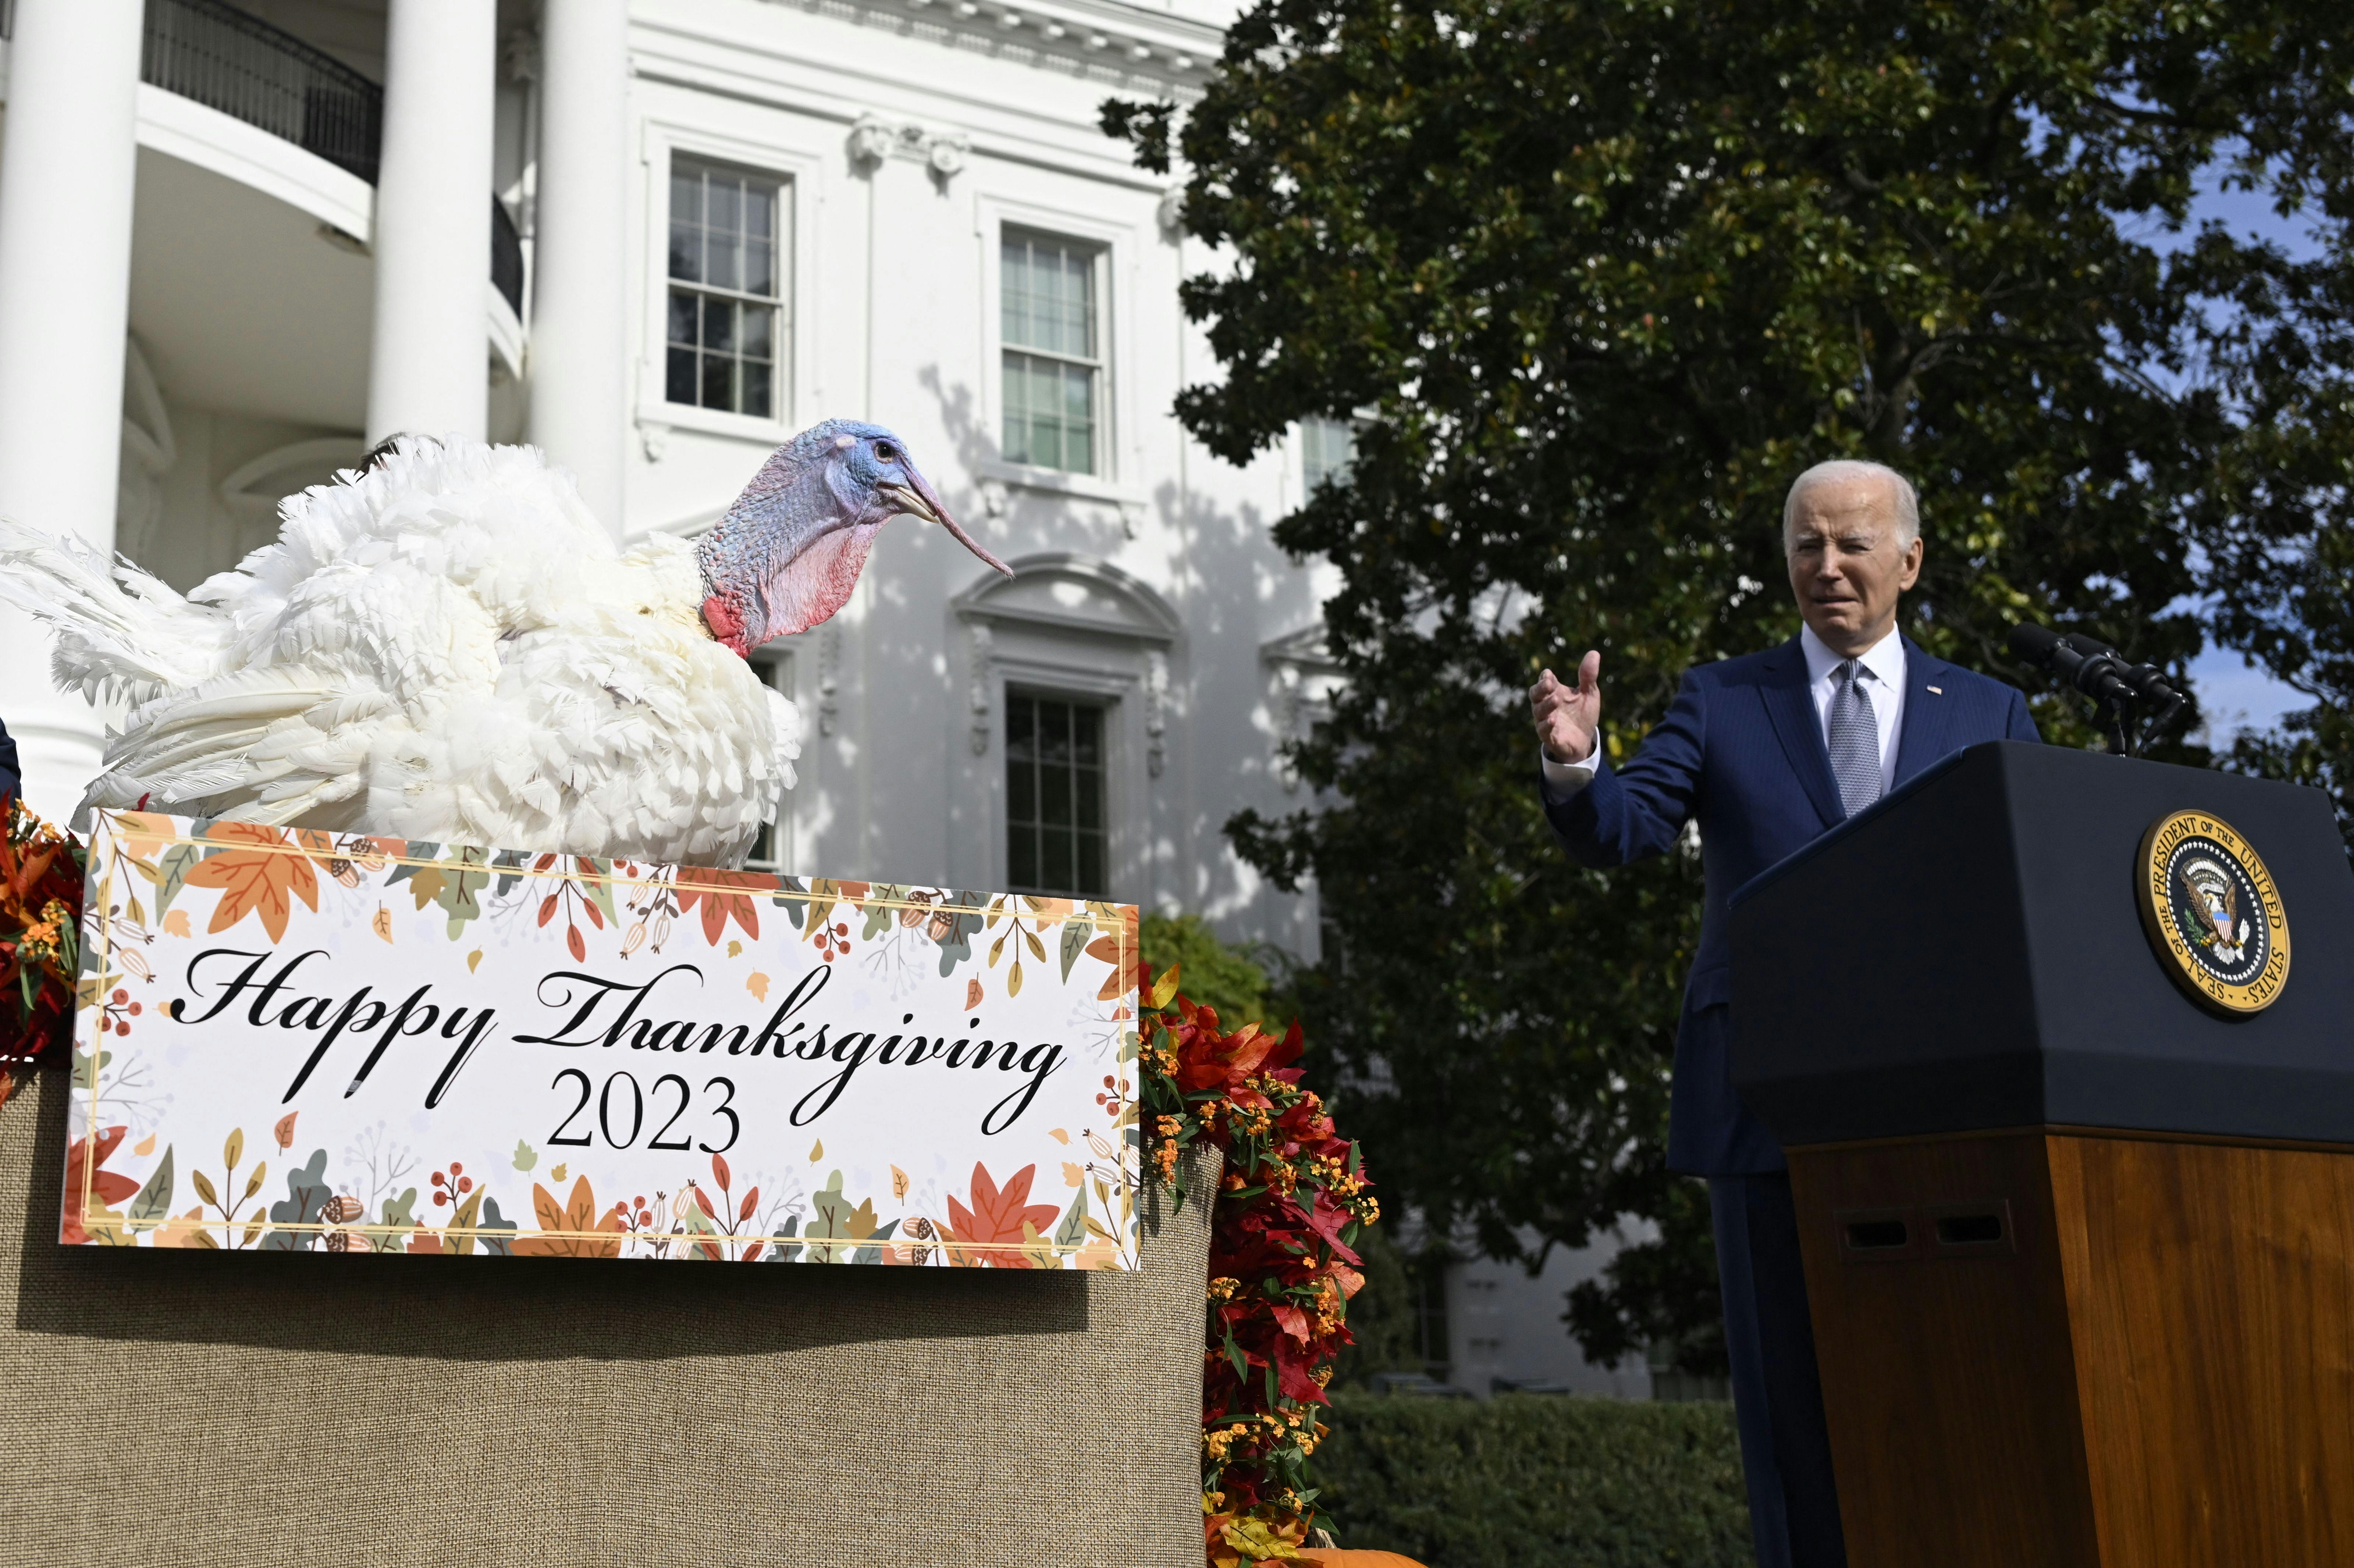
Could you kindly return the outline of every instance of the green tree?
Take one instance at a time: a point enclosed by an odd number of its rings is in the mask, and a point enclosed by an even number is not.
[[[2232,248],[2200,247],[2218,289],[2232,289],[2238,307],[2210,356],[2226,396],[2244,412],[2245,434],[2217,465],[2216,482],[2195,513],[2195,532],[2207,551],[2206,586],[2214,598],[2213,623],[2224,641],[2313,701],[2268,732],[2239,738],[2227,762],[2236,768],[2323,788],[2332,797],[2342,832],[2354,847],[2354,246],[2348,243],[2354,136],[2343,136],[2309,157],[2296,148],[2275,150],[2279,188],[2317,212],[2322,246],[2312,259],[2292,265],[2278,257],[2256,267]]]
[[[1140,924],[1140,938],[1144,965],[1155,978],[1173,965],[1181,967],[1180,990],[1193,1001],[1214,1008],[1223,1027],[1230,1031],[1250,1022],[1268,1022],[1269,975],[1257,949],[1228,944],[1198,914],[1172,915],[1146,914]],[[1273,1026],[1281,1028],[1288,1019],[1274,1019]]]
[[[1347,684],[1295,761],[1328,803],[1318,811],[1228,824],[1244,855],[1284,885],[1313,878],[1336,941],[1299,992],[1385,1189],[1500,1255],[1581,1242],[1624,1213],[1659,1219],[1663,1234],[1577,1305],[1575,1329],[1593,1351],[1669,1336],[1693,1372],[1716,1364],[1703,1203],[1662,1170],[1667,1072],[1700,898],[1696,853],[1601,875],[1568,865],[1541,821],[1522,691],[1539,669],[1603,650],[1609,755],[1629,756],[1691,664],[1761,648],[1795,631],[1777,540],[1782,493],[1801,467],[1833,455],[1888,461],[1920,485],[1930,556],[1906,628],[1935,654],[2005,676],[2008,626],[2031,615],[2097,634],[2178,673],[2202,644],[2198,561],[2259,567],[2240,508],[2261,486],[2255,384],[2291,397],[2263,355],[2315,340],[2317,280],[2223,233],[2177,238],[2200,182],[2233,171],[2290,200],[2338,201],[2354,13],[2338,3],[1894,0],[1262,0],[1231,28],[1222,65],[1196,105],[1108,103],[1104,122],[1150,169],[1183,168],[1185,225],[1218,259],[1183,288],[1224,373],[1181,394],[1181,418],[1216,454],[1241,462],[1308,415],[1361,418],[1355,467],[1278,524],[1278,542],[1341,569],[1326,625]],[[2089,741],[2081,712],[2052,696],[2038,705],[2047,737]],[[2295,500],[2280,499],[2273,532],[2294,546]],[[2281,624],[2297,622],[2294,583],[2275,596]]]

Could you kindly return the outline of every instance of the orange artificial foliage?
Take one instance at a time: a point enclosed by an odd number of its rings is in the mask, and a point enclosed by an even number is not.
[[[1224,1154],[1224,1171],[1211,1220],[1208,1335],[1204,1351],[1203,1467],[1205,1561],[1214,1568],[1295,1558],[1316,1518],[1306,1465],[1328,1430],[1317,1417],[1337,1354],[1352,1340],[1345,1325],[1347,1301],[1363,1283],[1353,1240],[1379,1213],[1355,1144],[1339,1136],[1320,1096],[1300,1086],[1301,1035],[1297,1024],[1277,1036],[1252,1023],[1227,1033],[1213,1011],[1178,994],[1173,969],[1145,997],[1140,1051],[1149,1158],[1163,1181],[1172,1181],[1183,1149],[1197,1139],[1212,1139]]]
[[[62,1048],[71,1033],[86,853],[71,836],[42,821],[12,796],[0,797],[0,818],[5,818],[5,831],[0,833],[0,1100],[5,1100],[17,1075],[10,1070]]]

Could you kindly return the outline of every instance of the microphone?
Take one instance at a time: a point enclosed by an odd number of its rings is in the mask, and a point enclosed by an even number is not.
[[[2115,662],[2119,677],[2131,686],[2137,695],[2150,702],[2161,704],[2179,703],[2183,697],[2169,685],[2163,670],[2151,664],[2126,664],[2121,654],[2115,649],[2082,633],[2070,633],[2061,641],[2088,658],[2104,657]]]
[[[2135,699],[2137,688],[2127,677],[2131,669],[2115,654],[2095,642],[2091,645],[2099,652],[2089,653],[2044,626],[2023,622],[2013,627],[2009,637],[2009,650],[2020,660],[2051,670],[2086,694],[2097,700],[2123,704]]]

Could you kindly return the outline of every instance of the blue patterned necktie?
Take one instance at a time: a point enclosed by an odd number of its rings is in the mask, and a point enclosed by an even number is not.
[[[1851,658],[1836,667],[1828,723],[1828,750],[1847,816],[1852,817],[1879,799],[1883,792],[1880,735],[1872,705],[1862,682],[1874,677]]]

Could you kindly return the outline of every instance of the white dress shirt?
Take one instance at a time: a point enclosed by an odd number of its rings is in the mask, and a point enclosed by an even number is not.
[[[1903,706],[1907,661],[1902,636],[1893,631],[1859,657],[1862,687],[1870,702],[1878,730],[1883,794],[1893,789]],[[1809,628],[1801,628],[1800,644],[1808,666],[1809,692],[1828,747],[1829,707],[1836,689],[1834,673],[1846,657],[1830,648]],[[1539,750],[1547,793],[1564,800],[1583,790],[1595,778],[1599,752],[1598,744],[1584,761],[1560,763]]]

